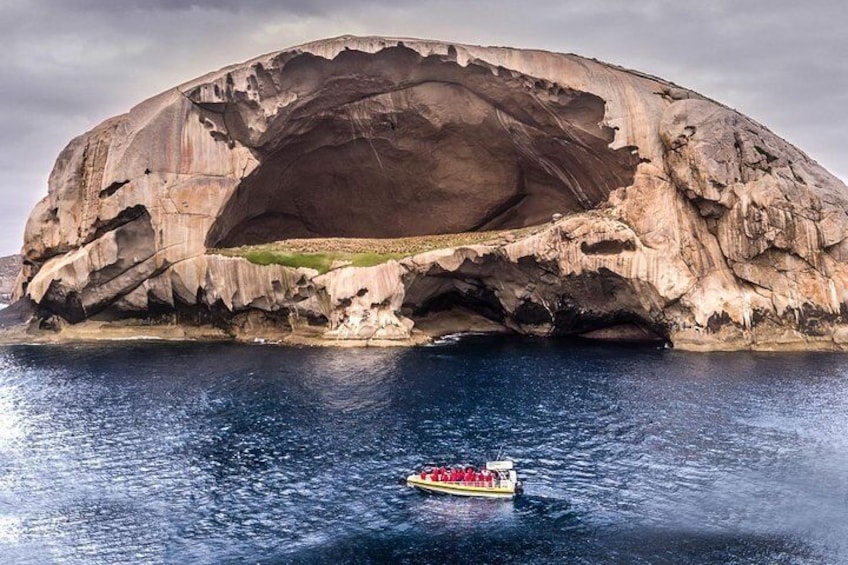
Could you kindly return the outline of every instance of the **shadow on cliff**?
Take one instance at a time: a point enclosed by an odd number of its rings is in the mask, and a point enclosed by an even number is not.
[[[239,186],[207,236],[209,247],[228,247],[294,238],[331,237],[368,237],[387,238],[521,227],[548,221],[552,212],[584,211],[602,203],[613,189],[631,184],[639,157],[633,148],[610,149],[614,131],[603,123],[605,103],[600,97],[478,61],[460,65],[448,55],[423,56],[401,45],[370,54],[354,50],[344,51],[331,60],[302,52],[271,68],[256,68],[263,100],[296,96],[296,100],[266,118],[261,105],[235,102],[224,105],[199,104],[212,120],[222,112],[228,136],[250,147],[261,163]],[[241,125],[259,122],[267,128],[261,136]]]

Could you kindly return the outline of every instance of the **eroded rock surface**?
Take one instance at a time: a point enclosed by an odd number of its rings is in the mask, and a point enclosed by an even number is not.
[[[10,302],[18,276],[21,270],[21,255],[11,255],[13,256],[0,257],[0,304],[7,304]]]
[[[48,195],[33,211],[26,228],[23,271],[17,293],[37,303],[43,317],[56,315],[71,323],[136,317],[186,324],[215,324],[237,337],[307,332],[335,341],[401,341],[414,338],[416,325],[460,330],[494,326],[525,334],[570,334],[602,338],[664,339],[688,348],[845,348],[848,336],[848,188],[795,147],[731,109],[659,79],[573,55],[403,39],[342,37],[299,46],[217,71],[158,95],[72,141],[59,157],[49,181]],[[502,238],[483,244],[432,251],[369,268],[342,267],[323,274],[208,254],[208,249],[300,237],[392,237],[504,229]],[[536,225],[536,230],[506,231]]]

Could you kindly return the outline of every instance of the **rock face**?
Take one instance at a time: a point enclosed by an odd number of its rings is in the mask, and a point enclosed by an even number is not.
[[[17,278],[21,270],[21,255],[11,255],[13,256],[0,257],[0,305],[9,303],[11,299]]]
[[[683,347],[708,349],[814,347],[843,349],[848,341],[848,188],[810,158],[757,123],[713,101],[659,79],[573,55],[404,39],[341,37],[288,49],[214,72],[156,96],[72,141],[60,155],[49,180],[49,194],[32,212],[25,234],[24,268],[16,295],[37,302],[43,316],[58,315],[70,322],[136,316],[222,324],[235,335],[260,335],[265,327],[297,332],[306,326],[332,340],[405,340],[442,313],[452,312],[455,330],[474,317],[520,333],[661,338]],[[369,268],[341,267],[322,275],[310,269],[255,265],[244,259],[208,254],[208,249],[296,238],[333,237],[395,237],[529,227],[489,243],[431,251]]]

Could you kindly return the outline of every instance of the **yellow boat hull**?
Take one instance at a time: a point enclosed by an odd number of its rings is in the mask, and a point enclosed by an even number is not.
[[[430,493],[470,497],[493,498],[511,498],[515,496],[515,491],[514,487],[507,488],[501,487],[474,486],[456,483],[442,482],[433,481],[426,479],[422,479],[417,475],[410,475],[407,479],[407,485]]]

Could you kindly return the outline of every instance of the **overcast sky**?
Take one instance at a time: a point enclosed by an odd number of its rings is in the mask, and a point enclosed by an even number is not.
[[[0,0],[0,255],[12,254],[20,248],[24,223],[34,203],[47,193],[47,178],[57,155],[71,138],[163,90],[220,67],[311,40],[345,34],[411,36],[477,44],[537,48],[583,55],[654,74],[723,102],[762,123],[803,150],[843,180],[848,180],[848,2],[841,0],[558,0],[536,2],[417,0]]]

